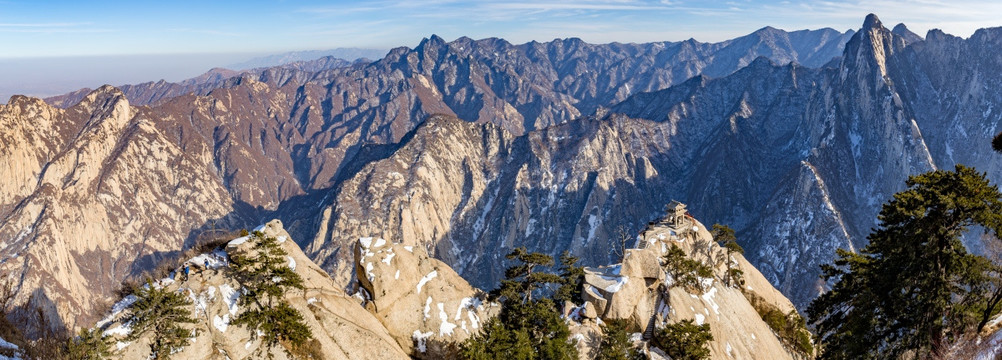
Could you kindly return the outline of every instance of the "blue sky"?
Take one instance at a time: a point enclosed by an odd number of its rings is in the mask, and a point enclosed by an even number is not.
[[[578,37],[592,43],[696,40],[714,42],[741,36],[768,25],[787,30],[834,28],[841,31],[859,28],[868,13],[877,13],[888,28],[902,21],[921,36],[934,27],[965,38],[978,28],[1002,25],[1002,3],[996,0],[916,1],[858,0],[845,1],[799,0],[748,1],[634,0],[490,0],[478,1],[422,0],[325,1],[308,0],[180,1],[165,0],[91,1],[0,0],[0,102],[5,102],[11,94],[50,96],[86,87],[95,88],[103,84],[121,85],[162,79],[176,81],[195,76],[211,68],[241,62],[256,56],[298,50],[318,50],[346,47],[386,49],[399,46],[416,46],[421,39],[435,33],[450,41],[463,35],[475,38],[500,37],[516,43]]]
[[[413,45],[433,33],[450,40],[463,35],[475,38],[502,37],[516,43],[577,36],[591,42],[641,42],[695,38],[701,41],[718,41],[739,36],[768,25],[788,30],[829,27],[841,30],[859,27],[866,13],[877,13],[888,27],[902,21],[922,36],[930,27],[967,37],[977,28],[1002,25],[1002,5],[996,1],[777,1],[599,0],[578,1],[531,0],[485,1],[418,0],[328,1],[99,1],[0,1],[0,58],[99,55],[198,53],[256,53],[343,47],[387,48]]]

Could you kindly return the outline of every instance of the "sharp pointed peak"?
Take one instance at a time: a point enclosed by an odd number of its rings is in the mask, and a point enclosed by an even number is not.
[[[419,43],[418,47],[422,47],[430,45],[439,45],[437,46],[443,45],[446,43],[444,39],[436,34],[432,34],[430,37],[422,39],[423,40]]]
[[[869,29],[881,27],[883,26],[876,14],[870,13],[865,17],[863,25],[863,29],[867,30]]]
[[[782,32],[783,30],[776,28],[772,26],[765,26],[753,32],[754,33],[758,34],[759,33],[767,33]]]
[[[905,24],[901,23],[895,25],[891,31],[894,34],[904,39],[906,43],[911,43],[924,40],[923,38],[917,34],[911,31],[907,28]]]

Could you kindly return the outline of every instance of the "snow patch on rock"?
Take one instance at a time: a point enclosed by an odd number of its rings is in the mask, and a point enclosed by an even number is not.
[[[240,294],[228,284],[219,285],[220,294],[227,305],[230,315],[235,315],[238,310],[237,300],[239,299]]]
[[[448,321],[448,315],[444,309],[444,303],[438,303],[439,315],[441,322],[439,332],[439,336],[453,336],[453,330],[458,326]]]
[[[426,342],[429,337],[433,335],[433,332],[429,332],[423,333],[419,330],[415,330],[411,338],[415,341],[417,350],[422,353],[427,352]]]
[[[431,280],[437,277],[438,275],[437,271],[435,270],[434,270],[429,273],[420,279],[420,280],[416,287],[418,295],[419,294],[420,294],[424,285]]]
[[[230,321],[228,314],[224,314],[221,318],[217,315],[213,317],[213,326],[221,332],[226,332]]]

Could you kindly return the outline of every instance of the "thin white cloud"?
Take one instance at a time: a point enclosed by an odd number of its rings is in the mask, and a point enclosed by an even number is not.
[[[69,33],[75,34],[92,33],[107,33],[116,32],[116,30],[110,29],[82,29],[60,28],[6,28],[0,27],[0,33],[27,33],[46,34]]]
[[[208,35],[217,36],[234,37],[243,36],[246,34],[235,32],[223,31],[211,29],[205,29],[183,28],[171,28],[166,31],[173,32],[179,32],[201,34]]]
[[[543,3],[533,2],[531,3],[502,3],[492,4],[492,8],[496,9],[519,10],[624,10],[631,11],[654,10],[668,10],[669,6],[660,6],[636,4],[630,4],[617,2],[605,3],[581,2],[559,2]]]
[[[50,23],[0,23],[0,33],[34,33],[39,34],[62,33],[101,33],[114,32],[114,30],[105,28],[96,28],[90,27],[93,23],[73,23],[54,22]]]
[[[91,25],[91,23],[0,23],[0,27],[25,28],[54,27],[71,27]]]

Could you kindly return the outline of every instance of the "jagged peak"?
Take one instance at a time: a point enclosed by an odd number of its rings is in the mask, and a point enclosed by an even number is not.
[[[883,26],[876,14],[870,13],[865,17],[862,29],[866,31],[877,28],[883,28]]]
[[[895,25],[891,31],[891,33],[905,40],[906,43],[911,43],[924,40],[923,38],[917,34],[909,30],[904,23],[899,23]]]
[[[767,57],[760,55],[753,60],[747,67],[753,68],[768,67],[772,67],[776,65]]]
[[[88,96],[94,95],[97,96],[102,94],[117,95],[122,95],[124,94],[121,90],[116,87],[111,85],[106,84],[90,92]]]
[[[1002,33],[1002,27],[991,27],[987,28],[981,28],[975,31],[968,39],[979,39],[982,41],[999,38]]]
[[[938,28],[934,28],[927,31],[926,39],[937,39],[949,37],[952,37],[952,35],[946,33],[942,30]]]
[[[555,41],[577,44],[584,43],[584,42],[581,38],[575,37],[568,37],[570,38],[559,39],[555,39]]]
[[[865,19],[862,28],[852,36],[851,40],[846,44],[841,65],[842,67],[857,68],[865,67],[867,63],[873,63],[881,76],[886,76],[886,56],[898,46],[904,46],[905,42],[892,34],[882,24],[875,14],[869,14]],[[870,59],[864,61],[860,64],[860,59]],[[849,73],[843,72],[843,78]]]
[[[106,84],[88,93],[77,105],[88,106],[100,102],[108,103],[109,102],[126,101],[127,105],[127,100],[123,91],[114,86]]]
[[[28,105],[33,104],[44,103],[44,101],[38,98],[33,97],[24,95],[12,95],[7,102],[7,106],[18,107],[24,107]]]
[[[785,31],[771,26],[766,26],[757,30],[752,33],[754,35],[774,34],[781,33],[785,33]]]
[[[475,40],[467,36],[462,36],[449,43],[452,44],[464,44],[473,43],[476,41]]]
[[[436,34],[432,34],[430,37],[422,39],[417,48],[423,48],[430,45],[439,46],[445,45],[446,41],[441,37]]]
[[[695,45],[701,44],[701,42],[691,37],[690,38],[681,42],[681,43]]]

